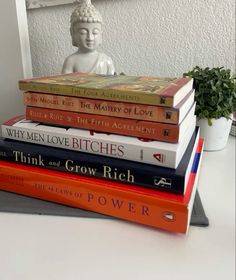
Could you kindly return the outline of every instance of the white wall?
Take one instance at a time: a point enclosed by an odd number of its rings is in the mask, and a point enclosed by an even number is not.
[[[105,25],[104,29],[102,50],[113,58],[118,72],[124,72],[128,74],[159,75],[179,75],[196,65],[203,66],[225,66],[235,72],[235,0],[116,0],[94,0],[93,3],[103,16]],[[70,5],[56,6],[47,8],[28,10],[28,18],[34,76],[60,73],[64,58],[75,50],[71,45],[71,40],[69,32],[69,21],[70,15],[76,5],[71,3]]]
[[[26,9],[24,0],[0,0],[0,36],[1,40],[0,45],[0,123],[10,118],[24,113],[23,98],[22,94],[18,89],[18,80],[31,76],[32,76],[32,70],[30,54]]]

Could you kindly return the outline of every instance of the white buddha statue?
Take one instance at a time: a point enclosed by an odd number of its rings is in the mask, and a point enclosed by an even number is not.
[[[71,24],[70,31],[72,38],[72,42],[73,46],[78,47],[78,50],[74,53],[70,55],[65,59],[62,70],[62,73],[70,73],[74,72],[91,73],[101,74],[108,75],[113,75],[115,72],[115,68],[113,62],[111,58],[105,54],[98,51],[98,47],[102,44],[102,18],[100,14],[91,3],[91,0],[83,0],[79,5],[73,12],[71,16]]]

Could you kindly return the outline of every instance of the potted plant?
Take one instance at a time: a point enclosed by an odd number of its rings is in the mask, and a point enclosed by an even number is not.
[[[184,73],[184,76],[188,76],[193,78],[194,82],[193,86],[195,90],[196,111],[195,111],[198,121],[197,123],[200,127],[200,133],[203,138],[205,138],[205,150],[221,150],[226,146],[231,126],[233,112],[236,111],[236,77],[232,75],[230,70],[223,67],[209,68],[200,68],[199,66],[195,66],[192,70],[187,73]]]

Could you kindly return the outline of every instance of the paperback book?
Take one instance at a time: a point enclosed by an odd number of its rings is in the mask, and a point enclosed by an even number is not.
[[[132,186],[103,179],[99,179],[65,173],[24,165],[4,161],[0,161],[0,179],[2,183],[0,187],[3,190],[38,198],[88,210],[153,227],[177,233],[187,233],[189,227],[192,209],[196,191],[203,145],[203,141],[201,138],[198,143],[197,153],[195,155],[185,195],[180,195],[144,188],[137,186]]]
[[[66,216],[68,217],[95,218],[114,219],[114,217],[109,216],[90,211],[88,211],[78,208],[68,206],[52,202],[14,193],[5,191],[0,191],[0,212],[17,213],[32,214],[43,215]],[[191,216],[190,225],[200,227],[205,227],[209,226],[209,220],[205,212],[198,189],[197,188],[195,198]]]
[[[40,167],[46,169],[58,170],[60,171],[97,178],[101,178],[127,184],[138,185],[170,192],[182,194],[186,191],[187,184],[196,151],[199,135],[199,130],[198,127],[192,135],[185,153],[176,169],[165,168],[147,164],[101,156],[101,155],[88,154],[75,151],[66,150],[28,143],[0,138],[0,159],[17,163]]]
[[[173,107],[177,105],[193,88],[193,79],[185,77],[179,78],[142,76],[110,75],[102,75],[79,73],[71,73],[62,75],[46,77],[42,77],[20,80],[19,85],[20,90],[56,94],[67,96],[73,96],[89,98],[125,102]]]
[[[112,133],[117,134],[154,140],[176,143],[182,140],[188,128],[195,120],[195,102],[180,125],[137,120],[129,119],[88,114],[65,111],[33,107],[26,107],[26,119],[51,125],[56,125],[92,130],[98,132]]]
[[[98,115],[111,116],[115,117],[149,121],[158,122],[162,122],[166,123],[177,124],[181,123],[187,113],[190,109],[194,102],[194,91],[192,90],[182,101],[178,103],[176,107],[168,107],[151,105],[147,105],[131,103],[119,102],[104,100],[84,98],[66,96],[42,93],[30,92],[24,92],[24,103],[26,106],[37,107],[60,110],[77,112],[80,113],[86,113]]]
[[[177,167],[186,149],[194,131],[196,123],[196,118],[194,117],[187,130],[182,140],[176,144],[139,138],[110,134],[105,134],[87,130],[61,127],[47,125],[36,122],[25,120],[24,116],[20,116],[11,119],[2,124],[2,136],[6,138],[28,142],[83,152],[127,160],[150,164],[164,167],[175,168]]]

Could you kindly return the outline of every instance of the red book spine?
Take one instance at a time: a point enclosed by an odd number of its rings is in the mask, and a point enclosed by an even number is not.
[[[191,193],[196,174],[192,173],[189,180],[189,189],[188,193],[185,197],[146,189],[141,187],[131,186],[127,185],[100,179],[90,178],[83,176],[75,175],[49,170],[43,170],[37,167],[32,167],[8,162],[0,161],[0,189],[63,204],[117,217],[123,219],[174,232],[186,233],[188,225],[189,215],[188,203]]]
[[[104,132],[137,137],[169,142],[176,143],[179,141],[180,126],[171,124],[151,122],[147,121],[141,121],[129,119],[95,115],[64,111],[33,107],[26,107],[26,119],[39,122],[55,125],[65,126],[78,128],[87,129],[100,132]]]
[[[199,139],[197,150],[185,194],[181,195],[164,192],[134,185],[124,184],[113,181],[71,174],[63,172],[48,170],[37,167],[3,161],[0,161],[0,189],[42,199],[76,207],[112,216],[134,222],[174,232],[186,233],[190,222],[191,212],[195,195],[200,167],[201,158],[203,147],[203,139]]]
[[[160,106],[155,106],[139,104],[131,103],[109,101],[107,100],[91,99],[87,98],[71,97],[66,96],[31,92],[24,92],[24,104],[27,106],[40,107],[44,108],[53,109],[83,113],[94,114],[109,116],[111,115],[115,117],[149,121],[158,122],[164,122],[168,123],[177,124],[178,122],[179,109]]]

